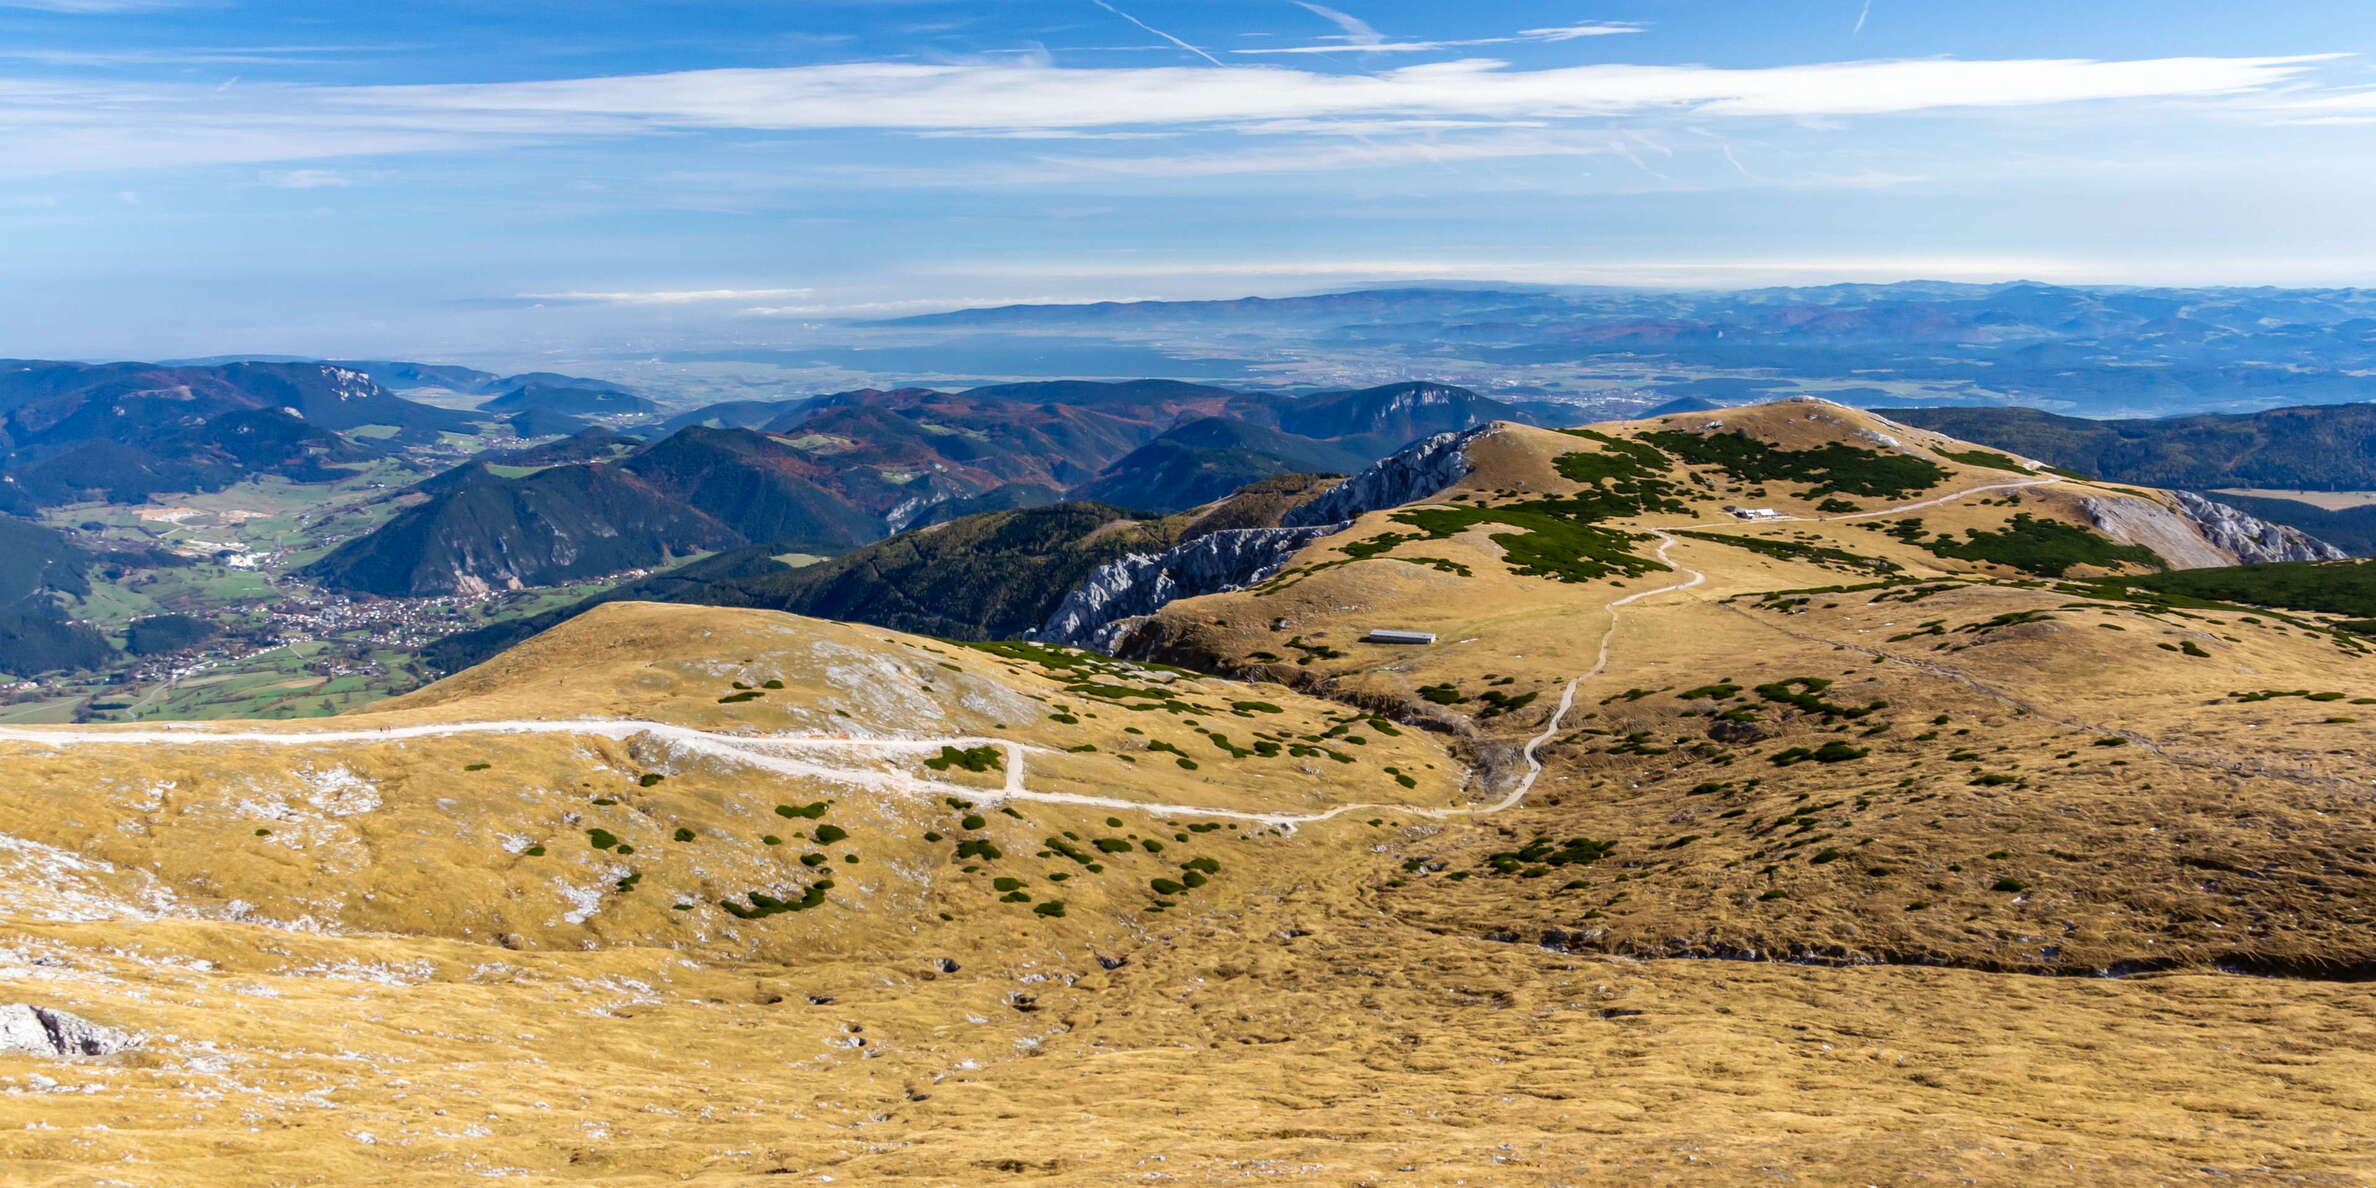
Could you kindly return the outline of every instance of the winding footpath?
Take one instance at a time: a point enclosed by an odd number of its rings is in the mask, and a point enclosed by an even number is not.
[[[1545,727],[1522,746],[1523,773],[1499,799],[1482,805],[1437,808],[1387,803],[1351,803],[1315,813],[1270,813],[1029,789],[1025,780],[1028,756],[1048,749],[996,737],[857,738],[835,735],[738,735],[634,719],[506,720],[321,731],[217,731],[193,724],[162,728],[107,730],[0,727],[0,741],[54,748],[93,746],[185,747],[198,746],[310,747],[396,743],[417,739],[483,735],[566,735],[626,740],[644,737],[694,753],[778,774],[888,794],[935,799],[958,793],[980,798],[1246,822],[1287,831],[1354,813],[1396,813],[1439,819],[1498,814],[1522,804],[1544,771],[1538,750],[1559,733],[1582,684],[1606,672],[1623,608],[1649,598],[1696,588],[1708,580],[1704,573],[1675,565],[1669,552],[1678,542],[1669,529],[1652,528],[1658,561],[1685,579],[1608,602],[1608,616],[1591,669],[1570,679]],[[1005,756],[1005,784],[994,792],[894,771],[829,762],[831,752],[936,753],[942,746],[999,748]],[[1935,506],[1987,492],[2045,485],[2054,479],[1986,485],[1896,507],[1822,519],[1865,519]],[[1728,520],[1681,526],[1691,528],[1737,526],[1741,522]]]
[[[870,739],[823,735],[736,735],[658,722],[626,719],[520,720],[429,724],[329,731],[218,731],[195,726],[114,730],[0,727],[0,741],[61,749],[90,746],[188,747],[193,746],[311,747],[397,743],[419,739],[480,735],[513,736],[564,735],[620,740],[647,738],[691,752],[798,779],[808,779],[889,794],[934,799],[957,793],[981,798],[1151,813],[1159,816],[1235,820],[1288,830],[1358,812],[1397,812],[1438,819],[1498,813],[1521,804],[1544,770],[1537,751],[1558,733],[1582,683],[1606,671],[1622,607],[1655,595],[1688,589],[1705,582],[1705,575],[1688,569],[1689,579],[1612,601],[1594,667],[1569,681],[1549,722],[1522,747],[1525,772],[1499,800],[1475,807],[1427,807],[1385,803],[1353,803],[1316,813],[1270,813],[1029,789],[1026,784],[1027,756],[1047,750],[1002,738],[974,736]],[[815,754],[839,751],[930,754],[944,747],[996,747],[1005,754],[1006,785],[994,792],[898,772],[833,763]],[[1662,564],[1675,539],[1659,531]]]

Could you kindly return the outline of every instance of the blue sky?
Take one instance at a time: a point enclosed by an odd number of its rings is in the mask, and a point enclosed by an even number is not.
[[[1225,296],[1429,278],[1709,286],[1925,277],[2155,283],[2367,284],[2376,279],[2376,13],[2359,0],[2251,6],[2190,0],[1961,4],[1836,0],[1413,3],[1409,0],[810,0],[780,3],[476,0],[370,4],[237,0],[0,0],[0,354],[140,356],[248,351],[426,356],[748,342],[804,333],[819,319],[1017,300]]]

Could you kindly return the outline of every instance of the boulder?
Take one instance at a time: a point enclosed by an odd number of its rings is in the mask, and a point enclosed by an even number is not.
[[[69,1013],[25,1004],[0,1004],[0,1052],[24,1052],[51,1057],[108,1055],[136,1047],[142,1040],[138,1035],[95,1024]]]

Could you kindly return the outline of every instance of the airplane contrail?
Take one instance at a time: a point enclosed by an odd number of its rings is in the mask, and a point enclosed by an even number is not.
[[[1860,35],[1871,13],[1872,0],[1865,0],[1852,32],[1852,36]]]
[[[1152,26],[1102,0],[1090,0],[1093,4],[1133,24],[1142,29],[1200,57],[1216,66],[1224,66],[1223,62],[1204,50],[1184,40]]]

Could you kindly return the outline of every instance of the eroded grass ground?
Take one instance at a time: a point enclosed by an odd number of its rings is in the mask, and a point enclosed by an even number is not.
[[[98,1018],[141,1019],[160,1033],[145,1052],[101,1062],[0,1064],[0,1152],[18,1183],[426,1183],[501,1176],[552,1183],[740,1182],[790,1173],[798,1183],[1192,1183],[2091,1182],[2268,1179],[2291,1183],[2360,1183],[2373,1167],[2364,1115],[2376,1102],[2376,1032],[2360,986],[2205,974],[2098,981],[1914,968],[1819,969],[1720,962],[1623,962],[1423,932],[1369,909],[1358,889],[1318,878],[1293,891],[1158,932],[1125,951],[990,952],[954,939],[944,961],[691,962],[659,950],[524,954],[435,942],[315,938],[210,923],[141,930],[65,925],[15,931],[9,981]]]

